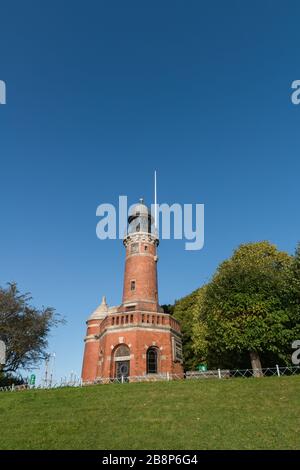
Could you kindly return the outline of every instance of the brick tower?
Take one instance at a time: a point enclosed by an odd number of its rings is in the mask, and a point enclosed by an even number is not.
[[[153,221],[149,210],[142,200],[132,208],[128,218],[128,230],[123,242],[126,250],[126,255],[122,305],[114,307],[108,307],[104,296],[101,305],[94,311],[87,321],[87,333],[85,339],[85,346],[82,373],[83,382],[92,382],[98,380],[118,378],[133,380],[137,377],[154,377],[158,375],[182,374],[182,353],[180,325],[177,321],[159,307],[158,300],[157,265],[157,248],[159,241],[156,235],[150,231]]]

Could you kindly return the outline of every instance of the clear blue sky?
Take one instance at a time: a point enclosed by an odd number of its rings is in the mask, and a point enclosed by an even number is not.
[[[1,165],[0,232],[0,284],[15,280],[22,291],[31,291],[36,305],[51,305],[66,317],[68,323],[52,333],[49,350],[57,354],[57,377],[73,370],[80,374],[86,318],[99,303],[104,293],[110,305],[121,303],[124,251],[121,241],[101,241],[96,238],[96,207],[103,202],[117,202],[119,194],[128,194],[131,204],[142,195],[151,203],[153,169],[159,170],[159,202],[205,203],[205,248],[197,252],[185,252],[183,241],[164,241],[159,248],[159,291],[161,303],[173,302],[201,285],[210,278],[219,262],[231,255],[233,249],[240,243],[267,239],[277,244],[279,248],[291,252],[300,238],[299,206],[300,138],[300,107],[291,104],[291,82],[300,78],[300,4],[295,1],[189,1],[129,1],[43,2],[30,0],[3,2],[0,7],[0,79],[7,83],[7,105],[0,107],[0,161]]]

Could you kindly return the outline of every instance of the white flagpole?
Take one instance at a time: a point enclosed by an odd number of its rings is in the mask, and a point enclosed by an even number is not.
[[[154,195],[155,213],[155,224],[154,222],[155,228],[155,235],[157,235],[157,202],[157,173],[155,169],[154,176]]]

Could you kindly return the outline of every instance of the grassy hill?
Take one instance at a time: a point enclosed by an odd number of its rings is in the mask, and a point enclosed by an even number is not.
[[[300,376],[276,378],[186,381],[105,385],[92,386],[83,388],[27,391],[10,393],[0,393],[0,449],[185,449],[300,449],[300,401]]]

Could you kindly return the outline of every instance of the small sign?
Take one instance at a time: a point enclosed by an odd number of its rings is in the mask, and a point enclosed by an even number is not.
[[[30,378],[29,379],[29,384],[31,385],[35,385],[36,378],[35,374],[31,374]]]
[[[198,366],[198,370],[202,372],[206,372],[207,370],[207,365],[205,364],[201,364]]]

